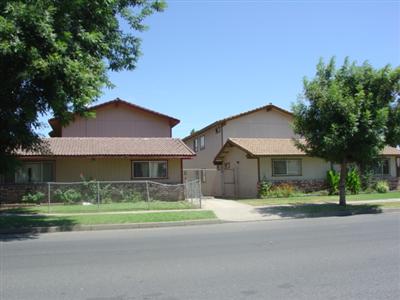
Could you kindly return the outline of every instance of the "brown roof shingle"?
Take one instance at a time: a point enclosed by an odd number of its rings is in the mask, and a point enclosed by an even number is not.
[[[23,157],[48,156],[157,156],[180,157],[190,157],[196,154],[179,139],[173,138],[136,138],[92,137],[63,137],[59,138],[47,138],[43,139],[43,149],[35,151],[26,152],[20,151],[16,154]]]
[[[290,155],[305,155],[305,153],[298,149],[294,144],[292,139],[264,138],[229,138],[221,150],[217,155],[214,160],[215,163],[221,160],[221,156],[223,156],[223,151],[226,146],[229,145],[237,146],[238,147],[249,154],[255,156],[267,156]],[[400,150],[394,147],[386,146],[381,153],[381,155],[400,156]]]

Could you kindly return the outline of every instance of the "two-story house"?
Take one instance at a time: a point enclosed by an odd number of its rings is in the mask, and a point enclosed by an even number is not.
[[[255,197],[257,193],[257,183],[262,180],[267,180],[274,183],[289,183],[304,190],[316,190],[321,189],[325,186],[326,173],[332,167],[331,163],[319,158],[309,157],[297,149],[293,142],[294,133],[291,126],[293,117],[292,113],[276,106],[271,104],[217,121],[203,128],[182,139],[197,154],[194,159],[184,162],[184,171],[187,178],[194,177],[201,178],[203,193],[207,195],[231,197]],[[384,147],[381,164],[375,170],[377,174],[390,182],[391,188],[398,188],[399,182],[400,150],[392,147]]]
[[[0,187],[2,197],[11,203],[19,198],[27,189],[45,182],[74,182],[82,180],[82,176],[96,180],[117,181],[142,180],[151,180],[164,183],[183,183],[182,169],[184,160],[194,157],[195,153],[179,139],[172,137],[172,128],[181,121],[174,118],[130,103],[117,98],[115,100],[91,107],[87,110],[95,113],[95,118],[84,118],[76,115],[73,122],[63,128],[57,119],[48,120],[53,130],[50,134],[51,138],[43,139],[43,149],[35,152],[17,152],[22,163],[20,168],[12,175],[3,177],[3,182]]]

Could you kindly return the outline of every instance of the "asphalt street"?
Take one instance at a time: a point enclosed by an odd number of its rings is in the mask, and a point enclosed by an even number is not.
[[[0,300],[27,299],[31,300],[60,299],[114,300],[137,299],[171,300],[176,299],[374,299],[400,299],[400,213],[386,213],[374,215],[240,223],[166,228],[41,234],[37,235],[14,236],[0,240]]]

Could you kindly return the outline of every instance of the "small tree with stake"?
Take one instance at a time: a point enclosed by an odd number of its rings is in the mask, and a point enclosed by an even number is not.
[[[393,132],[398,132],[399,124],[388,117],[398,107],[400,86],[400,67],[393,69],[389,66],[379,69],[375,69],[366,62],[359,65],[346,59],[342,67],[336,70],[334,57],[328,64],[324,64],[322,60],[318,63],[316,75],[312,80],[304,79],[304,86],[303,97],[293,106],[294,118],[293,127],[296,134],[305,139],[302,143],[299,138],[295,142],[297,147],[302,150],[308,155],[321,158],[340,165],[339,204],[345,206],[346,202],[345,182],[348,163],[371,163],[389,141],[388,135],[392,144],[397,142]]]

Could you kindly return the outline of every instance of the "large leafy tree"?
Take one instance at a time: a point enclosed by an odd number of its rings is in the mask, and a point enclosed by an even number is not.
[[[16,149],[32,150],[40,144],[40,140],[34,129],[40,128],[39,116],[51,112],[65,124],[70,121],[74,112],[85,115],[85,108],[100,95],[102,87],[112,86],[107,77],[107,71],[131,70],[135,68],[140,51],[140,41],[136,33],[145,30],[144,18],[157,11],[162,11],[165,6],[165,1],[141,0],[2,0],[0,5],[0,174],[9,169],[13,164],[12,156]],[[127,30],[123,30],[119,23],[128,23]]]
[[[304,79],[304,86],[303,97],[293,106],[294,118],[293,126],[295,133],[304,138],[305,142],[297,141],[297,146],[311,156],[322,158],[340,165],[340,205],[346,205],[345,190],[345,180],[348,163],[357,163],[364,164],[372,162],[387,143],[395,144],[399,142],[399,104],[400,82],[400,68],[393,69],[389,66],[379,69],[375,69],[367,62],[359,65],[346,59],[342,67],[336,69],[334,57],[326,64],[321,60],[317,67],[317,71],[315,76],[312,80]]]

